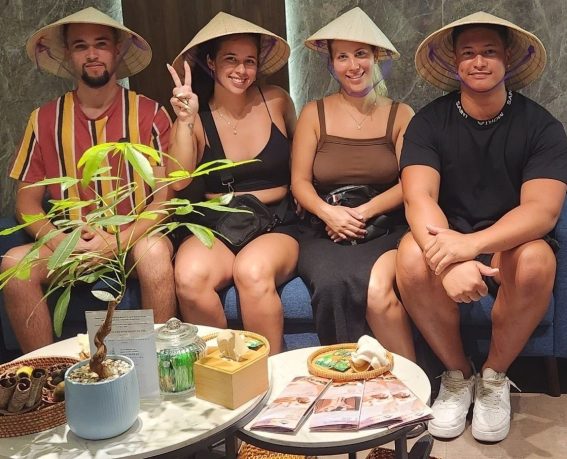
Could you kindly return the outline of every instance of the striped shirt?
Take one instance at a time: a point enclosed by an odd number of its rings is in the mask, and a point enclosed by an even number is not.
[[[29,119],[21,145],[17,153],[11,172],[10,177],[26,183],[33,183],[49,178],[56,178],[65,176],[81,178],[81,170],[77,168],[77,163],[84,152],[91,146],[107,142],[116,142],[121,140],[148,145],[160,151],[167,151],[171,121],[165,109],[156,102],[144,96],[121,87],[111,105],[98,119],[90,119],[86,117],[81,108],[75,91],[69,92],[33,111]],[[118,204],[118,212],[123,215],[127,214],[135,208],[140,212],[146,205],[145,200],[148,190],[140,176],[117,155],[107,155],[108,164],[112,167],[111,175],[120,177],[128,182],[135,181],[138,185],[133,196]],[[105,194],[111,191],[114,181],[96,181],[92,188],[84,188],[79,185],[63,191],[61,185],[48,185],[49,198],[56,199],[68,198],[86,200],[94,198],[95,194]],[[71,218],[80,218],[78,210]],[[83,209],[83,214],[87,213],[90,209]]]

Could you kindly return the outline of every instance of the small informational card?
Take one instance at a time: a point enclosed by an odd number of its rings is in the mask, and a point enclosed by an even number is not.
[[[116,310],[113,317],[111,333],[106,337],[105,342],[109,354],[122,355],[132,359],[136,368],[141,398],[159,398],[159,380],[158,376],[153,314],[153,310]],[[94,337],[106,315],[106,311],[85,311],[91,356],[96,352]]]

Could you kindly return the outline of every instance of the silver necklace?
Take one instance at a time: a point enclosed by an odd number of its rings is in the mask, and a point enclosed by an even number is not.
[[[226,118],[221,111],[220,108],[213,104],[213,107],[217,112],[220,117],[232,130],[233,135],[237,135],[237,127],[239,120],[238,121],[234,122]]]
[[[355,123],[356,127],[357,130],[361,130],[364,123],[368,117],[372,115],[376,108],[377,104],[377,96],[376,96],[371,108],[368,113],[364,116],[360,122],[350,113],[349,109],[345,109],[346,113],[352,118]],[[342,99],[347,106],[349,105],[344,96],[342,92],[340,93],[342,98]]]

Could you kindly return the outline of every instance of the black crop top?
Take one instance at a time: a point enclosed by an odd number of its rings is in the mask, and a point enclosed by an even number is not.
[[[261,90],[259,90],[271,120],[271,130],[267,145],[253,158],[261,161],[235,167],[229,170],[234,180],[232,184],[233,191],[246,192],[267,189],[290,184],[290,148],[289,141],[273,122],[272,118]],[[222,150],[222,146],[214,120],[207,105],[201,114],[201,118],[207,139],[211,145],[218,144]],[[225,193],[229,191],[228,187],[222,183],[221,172],[213,172],[204,176],[205,188],[206,193]],[[205,145],[202,162],[226,158],[224,151],[214,154],[211,146]],[[214,141],[215,136],[218,142]]]

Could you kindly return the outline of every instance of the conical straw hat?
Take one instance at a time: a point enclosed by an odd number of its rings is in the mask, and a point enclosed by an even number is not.
[[[327,40],[343,40],[366,44],[377,47],[377,57],[379,60],[392,59],[398,59],[400,55],[392,43],[362,9],[356,7],[337,18],[325,26],[305,40],[305,45],[309,48],[316,51],[328,54]]]
[[[177,56],[173,62],[173,66],[180,75],[184,74],[183,65],[184,55],[188,58],[190,65],[194,65],[196,61],[198,52],[199,46],[215,38],[236,34],[259,34],[261,38],[261,46],[259,59],[258,72],[263,75],[269,75],[274,73],[285,65],[290,55],[290,48],[288,44],[284,39],[269,31],[248,21],[242,19],[220,11],[211,21],[202,28]]]
[[[415,63],[418,73],[428,82],[445,91],[452,91],[460,88],[460,83],[457,76],[451,31],[458,26],[475,24],[482,25],[486,24],[506,26],[509,32],[508,43],[510,50],[510,68],[506,82],[508,89],[517,90],[526,86],[541,76],[546,64],[546,51],[541,41],[534,35],[508,21],[482,11],[470,15],[449,24],[428,36],[417,49],[415,57]]]
[[[116,71],[117,78],[124,78],[135,74],[141,71],[150,63],[152,55],[151,48],[147,41],[140,36],[112,18],[92,7],[89,7],[66,17],[42,28],[36,32],[27,40],[26,47],[28,56],[40,69],[64,78],[76,78],[65,65],[65,54],[66,48],[63,38],[63,25],[68,24],[74,24],[81,23],[108,26],[118,30],[120,34],[121,50],[123,54]]]

